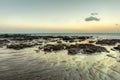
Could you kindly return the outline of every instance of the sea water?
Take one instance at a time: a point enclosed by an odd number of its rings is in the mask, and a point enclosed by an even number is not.
[[[116,39],[120,39],[120,33],[34,33],[31,35],[42,36],[91,36],[101,38],[105,38]]]
[[[120,39],[120,33],[40,33],[36,32],[38,33],[0,33],[1,34],[28,34],[34,36],[92,36],[96,38],[101,38],[114,39]]]

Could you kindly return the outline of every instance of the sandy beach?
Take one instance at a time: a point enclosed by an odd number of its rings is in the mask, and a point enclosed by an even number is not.
[[[37,37],[33,36],[32,37],[27,35],[10,35],[12,36],[1,35],[0,38],[1,45],[0,52],[0,80],[119,80],[120,78],[120,49],[119,47],[120,43],[120,39],[104,39],[96,38],[89,36],[91,37],[68,37],[62,36],[64,37],[59,36],[55,37],[51,36],[44,37],[38,36]]]

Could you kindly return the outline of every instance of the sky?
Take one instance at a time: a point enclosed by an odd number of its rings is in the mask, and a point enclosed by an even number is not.
[[[120,0],[0,0],[0,32],[120,32],[120,8]]]

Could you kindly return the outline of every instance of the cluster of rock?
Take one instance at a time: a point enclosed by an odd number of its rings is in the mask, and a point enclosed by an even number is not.
[[[0,42],[0,47],[2,47],[8,44],[10,41],[6,39],[1,39]]]
[[[13,44],[7,45],[7,48],[12,49],[18,50],[30,47],[33,47],[35,45],[31,44],[20,43],[18,44]]]
[[[71,45],[73,44],[67,44],[63,43],[64,41],[67,42],[75,42],[76,40],[80,42],[81,41],[83,41],[87,39],[93,39],[93,37],[91,36],[34,36],[26,34],[2,34],[4,35],[0,35],[0,39],[1,38],[5,40],[0,40],[0,44],[6,44],[7,48],[12,49],[18,50],[26,48],[35,46],[36,45],[41,46],[39,45],[43,45],[44,42],[46,45],[42,47],[39,48],[43,50],[46,52],[58,51],[62,50],[66,50],[69,52],[67,53],[73,55],[78,53],[89,54],[97,53],[102,52],[109,52],[106,49],[106,48],[99,46],[93,45],[93,43],[99,44],[102,45],[114,45],[118,43],[120,43],[120,39],[105,39],[96,41],[92,40],[89,41],[88,44],[77,44]],[[120,45],[116,47],[114,47],[115,50],[119,50],[120,52]],[[13,44],[9,44],[9,45],[5,43],[10,43],[9,39],[10,40],[15,42]],[[56,42],[56,44],[47,44],[47,42]],[[19,43],[19,42],[23,41],[23,43]],[[30,42],[34,44],[29,44]],[[16,42],[18,42],[18,43],[17,45]],[[38,41],[41,40],[40,42]],[[34,42],[35,41],[37,42]]]
[[[62,40],[66,41],[75,42],[73,41],[77,39],[82,41],[88,39],[92,38],[92,36],[70,36],[72,37],[68,36],[64,36],[63,38],[62,36]]]
[[[2,34],[1,33],[0,38],[8,38],[12,40],[19,41],[28,41],[29,40],[30,41],[36,39],[41,39],[48,40],[58,38],[62,40],[67,42],[67,41],[71,42],[75,42],[73,41],[77,39],[81,41],[88,39],[93,37],[91,36],[36,36],[28,34]]]
[[[54,45],[52,44],[48,44],[44,46],[44,51],[47,52],[57,51],[65,49],[65,48],[64,44],[58,44]]]
[[[120,43],[120,39],[104,39],[103,40],[99,40],[95,43],[97,44],[104,45],[114,45],[118,43]]]
[[[84,54],[90,54],[102,52],[110,52],[108,51],[107,50],[107,49],[103,47],[99,46],[96,46],[92,44],[76,44],[78,45],[73,45],[69,46],[68,50],[68,54],[73,54],[71,55],[76,54],[80,52]]]
[[[96,46],[92,44],[79,44],[71,45],[59,44],[53,45],[49,44],[44,46],[44,51],[47,52],[57,51],[64,50],[64,49],[68,50],[68,54],[73,55],[79,53],[87,54],[91,54],[99,52],[110,52],[106,50],[106,48],[100,46]]]

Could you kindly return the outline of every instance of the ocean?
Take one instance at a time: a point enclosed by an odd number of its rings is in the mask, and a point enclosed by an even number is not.
[[[116,39],[120,39],[120,33],[31,33],[32,35],[37,36],[90,36],[102,38],[109,38]]]
[[[28,34],[34,36],[92,36],[96,38],[105,38],[116,39],[120,39],[120,33],[0,33],[1,34]]]

